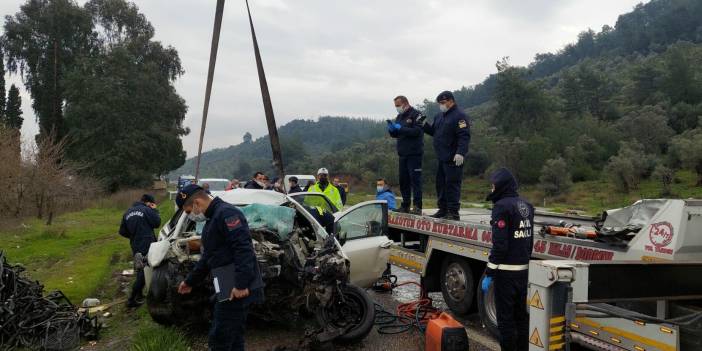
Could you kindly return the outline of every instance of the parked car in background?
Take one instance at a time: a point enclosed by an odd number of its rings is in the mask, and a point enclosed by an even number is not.
[[[210,193],[214,196],[219,196],[223,194],[226,190],[230,182],[228,179],[218,178],[203,178],[196,183],[203,188],[205,184],[208,184]]]

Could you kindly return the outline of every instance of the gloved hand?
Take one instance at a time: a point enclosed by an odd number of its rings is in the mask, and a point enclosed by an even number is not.
[[[416,121],[418,125],[422,125],[424,124],[427,117],[423,114],[419,116]]]
[[[387,128],[388,132],[392,132],[396,130],[395,127],[395,123],[389,120],[387,120]]]
[[[400,130],[402,126],[398,123],[394,123],[393,126],[395,130]]]
[[[462,155],[458,154],[456,154],[453,160],[456,166],[460,166],[462,165],[464,161],[464,157]]]
[[[490,285],[492,282],[492,276],[485,276],[482,281],[481,288],[481,290],[484,292],[482,293],[487,293],[488,290]]]

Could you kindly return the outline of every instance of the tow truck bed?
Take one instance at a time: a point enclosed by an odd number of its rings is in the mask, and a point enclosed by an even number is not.
[[[661,199],[657,200],[642,200],[628,207],[608,211],[603,226],[595,232],[595,218],[537,213],[535,217],[532,260],[558,260],[607,263],[673,262],[702,261],[702,200],[681,200]],[[490,212],[486,209],[473,208],[461,210],[459,222],[417,215],[393,212],[388,214],[389,234],[395,243],[391,248],[390,263],[420,274],[426,292],[441,291],[448,306],[457,314],[473,313],[476,306],[484,325],[495,335],[497,331],[492,287],[488,292],[482,292],[479,288],[492,243]],[[625,308],[633,313],[653,314],[658,318],[674,317],[680,308],[690,305],[671,301],[668,305],[654,301],[633,304]],[[560,236],[542,233],[541,229],[546,226],[561,226],[560,221],[591,231],[592,236],[585,238]],[[702,301],[693,301],[693,306],[702,306]],[[621,229],[634,228],[630,232]]]

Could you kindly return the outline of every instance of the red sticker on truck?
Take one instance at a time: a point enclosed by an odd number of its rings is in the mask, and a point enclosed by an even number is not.
[[[668,222],[663,222],[655,223],[651,225],[649,233],[649,237],[652,244],[657,247],[665,247],[672,242],[673,234],[673,229],[672,225]]]
[[[666,254],[671,255],[673,254],[673,250],[667,247],[672,241],[674,233],[673,226],[668,222],[661,222],[655,223],[650,226],[649,235],[649,239],[652,245],[645,245],[644,247],[646,251]]]

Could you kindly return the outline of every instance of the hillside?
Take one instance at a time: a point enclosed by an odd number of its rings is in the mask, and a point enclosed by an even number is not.
[[[286,170],[291,171],[295,169],[295,165],[310,155],[320,155],[330,152],[336,152],[357,143],[363,143],[371,139],[383,137],[384,131],[384,122],[368,119],[358,119],[343,117],[321,117],[316,121],[312,120],[296,119],[278,128]],[[272,168],[270,163],[271,151],[269,139],[267,135],[248,142],[244,142],[225,148],[212,150],[203,153],[201,164],[201,171],[202,177],[221,177],[226,178],[237,177],[247,179],[257,170],[271,172]],[[190,158],[179,168],[171,172],[169,176],[174,178],[182,174],[194,174],[195,158]]]
[[[465,169],[465,176],[481,177],[498,167],[509,167],[523,184],[539,186],[541,198],[564,198],[577,182],[606,181],[622,193],[636,192],[644,180],[660,184],[660,196],[670,196],[673,185],[682,182],[676,175],[681,171],[692,172],[698,176],[697,186],[702,185],[702,88],[702,1],[682,0],[654,0],[637,6],[631,12],[620,16],[613,27],[605,26],[598,32],[588,29],[582,32],[574,42],[555,53],[538,54],[528,67],[511,66],[507,58],[496,63],[497,71],[480,84],[455,90],[458,104],[470,114],[472,138]],[[284,154],[287,172],[309,172],[321,166],[368,184],[379,176],[397,185],[396,154],[392,152],[394,141],[384,134],[383,122],[364,120],[324,118],[318,122],[296,121],[280,128]],[[206,154],[203,176],[247,176],[255,170],[271,171],[268,141],[261,137],[250,145],[239,145]],[[426,136],[423,168],[425,188],[431,189],[436,165],[430,138]],[[429,117],[438,111],[435,103],[426,99],[421,107]],[[192,161],[189,161],[178,173],[192,173]]]

